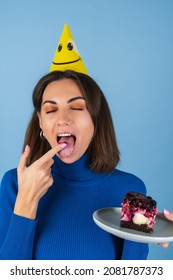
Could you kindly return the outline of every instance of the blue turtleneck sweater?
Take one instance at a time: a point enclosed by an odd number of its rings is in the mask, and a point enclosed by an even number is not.
[[[53,184],[46,194],[40,199],[36,220],[28,219],[14,214],[13,211],[18,188],[17,179],[17,173],[16,169],[8,171],[3,177],[0,190],[0,259],[21,259],[54,260],[58,259],[73,260],[93,260],[134,259],[146,259],[148,252],[148,244],[133,242],[121,239],[106,232],[97,226],[94,222],[92,216],[94,211],[100,208],[111,207],[120,207],[125,193],[132,190],[145,193],[146,189],[142,181],[134,175],[117,170],[110,174],[100,174],[93,172],[89,169],[89,164],[87,156],[85,155],[73,164],[66,164],[59,160],[57,156],[54,157],[54,163],[52,167]]]

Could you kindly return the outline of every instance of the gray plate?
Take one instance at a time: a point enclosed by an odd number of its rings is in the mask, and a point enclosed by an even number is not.
[[[120,226],[120,222],[121,208],[104,208],[98,210],[94,212],[93,217],[94,220],[97,225],[104,230],[114,235],[128,240],[140,242],[145,243],[160,243],[169,242],[173,241],[173,222],[166,220],[166,218],[161,217],[157,216],[156,218],[156,222],[154,226],[154,230],[153,233],[146,233],[130,229],[122,228]]]

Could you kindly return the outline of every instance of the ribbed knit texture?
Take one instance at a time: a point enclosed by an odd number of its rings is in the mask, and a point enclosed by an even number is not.
[[[37,214],[37,220],[33,221],[13,214],[13,210],[17,192],[17,178],[16,169],[7,172],[4,176],[1,184],[0,193],[0,259],[65,259],[69,260],[106,259],[146,259],[148,252],[148,244],[125,241],[110,234],[99,228],[94,222],[92,216],[94,211],[100,208],[109,207],[120,207],[125,193],[131,190],[146,193],[145,186],[141,180],[134,175],[117,170],[110,174],[100,174],[90,171],[88,159],[85,154],[81,159],[72,164],[66,164],[61,161],[55,156],[55,161],[52,167],[52,174],[54,181],[52,186],[40,201]]]

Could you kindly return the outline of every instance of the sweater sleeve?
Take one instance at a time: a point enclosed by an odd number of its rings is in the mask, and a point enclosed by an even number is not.
[[[34,239],[37,222],[14,214],[13,211],[17,193],[17,173],[15,169],[7,172],[4,176],[1,183],[0,190],[0,259],[5,260],[23,260],[32,259]]]

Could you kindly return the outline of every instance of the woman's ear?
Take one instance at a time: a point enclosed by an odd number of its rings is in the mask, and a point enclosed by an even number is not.
[[[37,112],[38,119],[39,121],[39,125],[42,130],[42,125],[41,116],[39,112]]]

